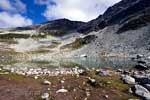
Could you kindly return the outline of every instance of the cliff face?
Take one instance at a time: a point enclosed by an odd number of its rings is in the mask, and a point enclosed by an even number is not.
[[[99,17],[94,20],[91,21],[82,26],[78,29],[78,32],[85,33],[87,33],[93,31],[97,31],[111,25],[118,24],[120,25],[119,29],[119,33],[121,32],[138,28],[144,25],[144,26],[148,24],[146,23],[149,23],[150,7],[150,1],[148,0],[122,0],[122,1],[118,3],[113,6],[108,8],[104,14],[99,16]],[[127,22],[130,27],[126,28],[127,26]],[[139,24],[140,25],[135,25],[135,24]]]

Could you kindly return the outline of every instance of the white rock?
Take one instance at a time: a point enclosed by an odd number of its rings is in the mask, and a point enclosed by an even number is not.
[[[15,71],[14,67],[13,69],[12,67],[10,71],[12,72],[10,73],[12,73],[16,72]]]
[[[146,57],[149,59],[150,59],[150,56]]]
[[[105,95],[105,98],[108,99],[110,97],[107,95]]]
[[[50,91],[52,89],[49,88],[46,90]]]
[[[128,75],[126,75],[122,77],[123,81],[128,84],[135,84],[135,79],[132,77]]]
[[[57,93],[65,93],[69,91],[65,89],[64,89],[60,89],[55,92]]]
[[[86,92],[86,96],[89,97],[90,96],[90,92]]]
[[[93,83],[95,83],[97,81],[94,79],[88,79]]]
[[[86,59],[87,55],[86,54],[82,54],[82,55],[79,56],[81,57],[85,57]]]
[[[59,81],[63,84],[65,81],[63,80]]]
[[[46,80],[42,83],[45,85],[51,85],[51,82]]]
[[[49,93],[45,93],[43,94],[42,94],[41,98],[44,99],[48,100],[49,96]]]
[[[87,97],[83,99],[85,100],[89,99],[87,98]]]
[[[34,79],[38,79],[38,76],[34,76]]]
[[[134,93],[139,96],[143,98],[145,99],[143,100],[150,100],[150,93],[147,89],[140,85],[135,85],[134,88]]]

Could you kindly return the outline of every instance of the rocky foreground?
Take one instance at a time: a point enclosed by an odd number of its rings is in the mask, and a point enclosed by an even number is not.
[[[138,98],[132,95],[132,94],[128,92],[130,85],[122,83],[124,82],[119,79],[121,78],[119,74],[119,72],[114,72],[110,70],[89,70],[91,71],[86,71],[82,73],[78,74],[68,74],[66,75],[60,74],[56,76],[46,76],[48,75],[42,76],[29,76],[6,72],[0,74],[0,100],[116,100],[114,99],[121,100],[136,99]]]
[[[101,69],[81,69],[77,67],[73,68],[59,69],[52,70],[44,68],[37,68],[27,69],[25,68],[21,70],[20,69],[10,68],[11,69],[5,68],[1,68],[0,71],[0,100],[150,100],[150,70],[148,65],[149,65],[148,61],[140,56],[136,56],[138,57],[132,59],[138,64],[131,69],[122,70],[124,69],[113,70],[109,68]]]

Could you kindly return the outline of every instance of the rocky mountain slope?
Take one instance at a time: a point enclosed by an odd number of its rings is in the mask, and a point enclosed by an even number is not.
[[[1,30],[0,33],[8,33],[6,34],[1,34],[0,37],[4,38],[7,37],[10,39],[9,37],[14,38],[27,38],[33,38],[36,42],[35,38],[38,38],[38,43],[42,41],[42,45],[46,46],[45,45],[44,43],[46,43],[50,41],[52,42],[52,46],[48,45],[45,50],[52,51],[49,56],[56,56],[56,54],[59,58],[60,56],[65,57],[86,55],[91,57],[92,56],[132,56],[138,54],[144,54],[148,56],[150,55],[149,50],[150,52],[150,39],[149,41],[150,35],[150,0],[123,0],[118,3],[108,8],[104,14],[93,20],[86,23],[82,22],[75,21],[71,21],[66,19],[61,19],[47,22],[36,25],[29,26],[25,27],[20,27],[13,29],[8,29],[10,30],[6,32],[3,30]],[[25,36],[23,36],[19,34],[23,34]],[[44,38],[46,40],[40,40]]]
[[[85,24],[79,28],[78,27],[78,32],[86,34],[94,34],[98,37],[95,41],[81,49],[76,54],[84,53],[95,56],[98,55],[117,56],[117,55],[124,56],[129,56],[134,55],[140,53],[140,54],[144,54],[148,56],[150,55],[149,51],[150,45],[150,39],[149,41],[150,35],[149,36],[150,30],[150,1],[148,0],[122,0],[122,1],[107,9],[105,13],[97,18]]]
[[[148,0],[122,0],[122,1],[118,3],[113,6],[108,8],[104,14],[99,16],[99,17],[89,22],[82,26],[78,29],[78,32],[85,33],[87,33],[93,31],[97,31],[111,25],[118,24],[120,26],[118,31],[119,33],[122,32],[139,28],[140,27],[147,25],[150,21],[150,1]]]

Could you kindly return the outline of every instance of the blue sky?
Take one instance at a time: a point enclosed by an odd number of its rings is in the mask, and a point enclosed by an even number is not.
[[[84,21],[86,22],[95,18],[101,14],[110,6],[120,1],[121,0],[0,0],[0,27],[18,27],[41,23],[44,22],[51,20],[63,18],[66,18],[72,20],[80,21]]]
[[[45,11],[46,7],[46,5],[39,5],[35,4],[35,1],[33,0],[22,0],[22,2],[28,6],[26,6],[27,8],[26,7],[27,11],[24,15],[26,15],[26,16],[34,21],[34,23],[40,23],[48,20],[41,14]]]

